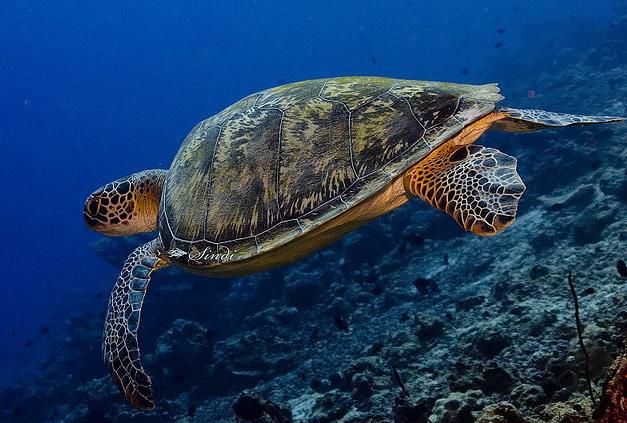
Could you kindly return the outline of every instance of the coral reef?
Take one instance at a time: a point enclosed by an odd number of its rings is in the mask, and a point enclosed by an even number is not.
[[[599,407],[595,411],[594,416],[597,423],[606,423],[621,422],[627,420],[627,342],[623,353],[617,358],[609,370],[607,379]]]
[[[146,371],[153,376],[158,407],[149,413],[132,410],[122,401],[99,360],[104,300],[68,318],[66,336],[57,342],[47,362],[27,384],[0,388],[0,418],[17,421],[108,422],[231,422],[236,417],[253,422],[482,422],[587,422],[593,419],[567,276],[571,271],[578,292],[583,341],[588,352],[591,383],[600,403],[594,418],[603,423],[615,422],[624,411],[626,355],[619,356],[627,329],[627,280],[621,272],[627,238],[627,175],[626,124],[605,127],[521,135],[490,134],[481,142],[495,144],[516,157],[529,190],[521,204],[518,222],[502,234],[489,240],[462,233],[449,218],[414,201],[309,258],[287,268],[243,278],[211,280],[171,271],[156,276],[146,301],[141,330]],[[627,31],[627,16],[608,29],[607,44],[578,57],[575,64],[555,73],[539,75],[533,86],[538,95],[524,100],[520,106],[597,113],[626,115],[627,86],[624,37],[611,37],[613,31]],[[118,265],[124,252],[138,244],[137,240],[101,239],[93,248],[103,259]],[[505,89],[514,96],[529,89],[513,81]],[[587,83],[593,74],[594,88]]]

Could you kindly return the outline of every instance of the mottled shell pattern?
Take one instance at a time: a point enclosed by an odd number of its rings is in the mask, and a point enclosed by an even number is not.
[[[219,113],[199,123],[187,136],[173,161],[163,189],[159,220],[160,235],[169,257],[178,263],[190,267],[212,266],[223,260],[244,260],[284,244],[325,223],[388,186],[391,181],[465,126],[492,111],[501,97],[495,84],[481,86],[365,77],[348,77],[299,82],[270,89],[248,96]],[[219,253],[231,254],[220,258]]]

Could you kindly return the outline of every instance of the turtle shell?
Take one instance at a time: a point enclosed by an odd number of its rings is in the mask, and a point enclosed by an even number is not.
[[[501,98],[496,84],[478,86],[446,83],[363,77],[347,77],[300,82],[269,89],[249,96],[195,126],[183,142],[171,165],[162,194],[159,223],[160,235],[167,254],[178,263],[189,267],[210,266],[225,259],[220,253],[230,254],[227,260],[243,260],[278,247],[314,229],[382,190],[394,179],[468,124],[492,111]]]

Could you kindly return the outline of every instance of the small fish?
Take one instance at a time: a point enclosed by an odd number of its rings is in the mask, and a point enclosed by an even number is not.
[[[582,291],[582,296],[586,296],[594,294],[596,291],[593,287],[589,287]]]
[[[96,297],[96,298],[100,299],[104,297],[104,293],[100,291],[98,291],[98,293],[97,291],[95,295]]]
[[[15,338],[16,336],[16,334],[15,330],[11,330],[11,331],[10,333],[12,338]]]
[[[277,81],[278,85],[282,85],[285,84],[286,80],[285,78],[279,78]]]
[[[337,329],[346,333],[350,332],[349,331],[349,326],[347,321],[343,318],[337,315],[334,319],[334,323]]]
[[[373,56],[372,55],[371,60],[372,64],[376,65],[377,63],[377,61],[375,57]]]
[[[394,381],[401,390],[404,395],[408,397],[409,395],[407,391],[403,380],[398,370],[395,366],[392,365],[391,368],[392,377]]]
[[[498,28],[497,31],[498,34],[503,34],[507,31],[503,28]]]
[[[382,294],[383,292],[382,288],[381,288],[377,285],[375,285],[371,292],[373,295],[378,296]]]
[[[33,341],[29,340],[27,340],[24,345],[26,348],[30,348],[34,345]]]
[[[627,278],[627,266],[624,260],[620,259],[619,259],[616,266],[617,268],[617,270],[620,276],[624,278]]]
[[[498,49],[503,47],[503,43],[502,42],[498,42],[496,43],[495,43],[494,47]]]
[[[470,73],[469,69],[468,68],[464,68],[461,70],[461,74],[464,75],[469,75]]]
[[[41,327],[39,331],[41,335],[45,335],[49,333],[50,329],[49,327],[44,325],[44,326]]]
[[[431,287],[432,281],[429,279],[418,277],[412,283],[419,293],[423,295],[427,295],[429,290]]]
[[[446,254],[444,254],[443,257],[443,264],[447,266],[449,265],[449,256]]]

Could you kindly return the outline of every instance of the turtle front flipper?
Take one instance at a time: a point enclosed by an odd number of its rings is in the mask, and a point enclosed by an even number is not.
[[[432,152],[429,156],[407,171],[404,177],[404,183],[406,191],[421,198],[433,206],[449,214],[463,228],[476,234],[485,236],[494,235],[513,223],[516,214],[518,201],[525,190],[525,186],[516,171],[516,159],[497,150],[473,144],[462,146],[446,144]]]
[[[508,114],[506,118],[493,122],[491,129],[501,130],[509,132],[527,132],[541,129],[577,125],[599,124],[623,121],[625,118],[610,116],[596,116],[576,115],[551,112],[533,109],[522,109],[504,108],[497,111]]]
[[[128,401],[135,407],[146,410],[154,408],[154,403],[151,382],[149,376],[144,372],[141,362],[137,335],[139,326],[142,303],[152,274],[155,270],[169,265],[163,251],[160,239],[155,239],[135,249],[128,257],[117,280],[110,297],[105,322],[102,350],[105,364],[118,387]]]

